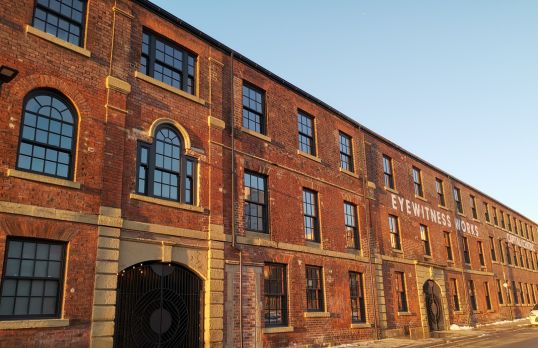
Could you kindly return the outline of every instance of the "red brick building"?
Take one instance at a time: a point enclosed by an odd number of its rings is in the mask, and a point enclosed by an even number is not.
[[[392,335],[425,336],[429,331],[446,329],[451,323],[474,324],[525,316],[537,297],[536,223],[411,154],[177,18],[146,1],[70,0],[9,1],[0,3],[0,65],[18,71],[14,79],[1,85],[0,230],[0,346],[88,347],[125,347],[157,343],[164,346],[259,346],[324,345]]]

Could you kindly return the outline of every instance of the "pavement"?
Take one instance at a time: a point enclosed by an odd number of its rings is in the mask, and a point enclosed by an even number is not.
[[[538,348],[538,326],[532,327],[527,319],[521,319],[513,321],[489,324],[470,329],[445,331],[437,332],[435,338],[429,338],[417,340],[412,340],[408,338],[389,338],[380,340],[360,341],[355,343],[340,345],[336,348],[357,348],[361,347],[386,348],[404,348],[457,347],[476,348],[480,347],[489,348],[497,347],[510,348]]]

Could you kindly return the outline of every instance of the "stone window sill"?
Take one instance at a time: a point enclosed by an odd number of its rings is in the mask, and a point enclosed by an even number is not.
[[[446,206],[439,204],[438,205],[439,209],[440,208],[448,211],[449,210]]]
[[[64,327],[69,326],[69,319],[41,319],[37,320],[18,320],[0,321],[0,330],[6,330],[38,328],[45,328]]]
[[[398,316],[413,316],[414,314],[415,313],[407,312],[398,312],[398,314],[397,312]]]
[[[202,99],[194,95],[192,95],[178,88],[169,85],[165,83],[154,78],[144,74],[138,71],[135,72],[135,77],[146,82],[154,85],[161,88],[190,100],[205,106],[205,100]]]
[[[255,231],[246,230],[245,233],[246,237],[253,238],[270,240],[270,233],[267,233]]]
[[[48,176],[35,173],[27,172],[14,169],[8,169],[6,175],[9,177],[14,177],[26,180],[49,184],[71,188],[76,189],[82,188],[80,183],[58,178]]]
[[[302,151],[298,150],[297,149],[297,154],[304,157],[319,163],[321,163],[321,158],[317,157],[318,156],[311,155]]]
[[[425,197],[421,196],[415,194],[415,198],[421,200],[425,202],[429,202],[428,201]]]
[[[294,331],[294,327],[292,326],[288,326],[284,327],[269,327],[263,328],[263,332],[264,334],[283,333],[293,332]]]
[[[359,177],[356,173],[349,171],[345,169],[339,168],[340,172],[341,172],[345,174],[358,179]]]
[[[322,249],[322,246],[320,242],[311,241],[307,240],[305,240],[305,246],[314,248],[318,249]]]
[[[63,40],[58,38],[55,36],[48,33],[42,31],[30,25],[26,25],[26,32],[40,38],[77,53],[89,58],[91,56],[91,52],[88,50],[79,46],[75,45]]]
[[[371,328],[372,326],[372,324],[366,323],[352,323],[350,326],[351,329],[362,328]]]
[[[271,137],[268,136],[257,132],[243,127],[241,127],[241,131],[248,134],[258,138],[267,142],[271,143],[272,141]]]
[[[328,312],[304,312],[304,317],[307,318],[328,318],[330,317],[330,313]]]
[[[399,249],[392,248],[392,252],[399,253],[399,254],[403,254],[403,250]]]
[[[180,209],[185,210],[201,213],[204,213],[204,208],[181,203],[158,198],[131,193],[129,197],[131,199],[142,201],[149,203]]]
[[[391,189],[393,188],[387,187],[385,186],[384,188],[385,190],[395,194],[399,194],[399,192],[395,189]]]

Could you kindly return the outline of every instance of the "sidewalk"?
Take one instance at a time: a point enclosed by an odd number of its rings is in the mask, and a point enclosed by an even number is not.
[[[452,342],[459,341],[471,338],[487,336],[492,333],[530,325],[527,318],[510,321],[504,321],[481,325],[479,325],[475,328],[462,326],[452,325],[450,331],[443,331],[437,332],[438,338],[432,338],[413,340],[406,338],[390,338],[379,340],[360,341],[355,343],[347,344],[336,346],[336,348],[356,348],[363,347],[386,348],[423,348],[439,346]]]

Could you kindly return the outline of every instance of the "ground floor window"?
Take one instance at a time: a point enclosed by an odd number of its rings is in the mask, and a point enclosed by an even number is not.
[[[315,266],[306,266],[306,286],[307,308],[308,311],[317,311],[321,312],[324,311],[323,285],[322,274],[322,268]]]
[[[349,276],[350,294],[351,304],[352,322],[362,323],[366,321],[364,296],[363,277],[362,273],[353,272],[349,272]]]
[[[396,278],[396,289],[398,305],[398,311],[401,312],[406,312],[408,311],[408,307],[406,294],[405,281],[405,273],[401,272],[396,272],[395,276]]]
[[[22,238],[8,238],[7,240],[1,290],[0,305],[0,319],[56,318],[60,316],[61,298],[63,287],[63,280],[65,256],[65,243],[45,240]]]
[[[287,325],[287,297],[286,274],[286,265],[269,263],[264,265],[264,317],[266,327],[277,326],[283,326]]]

